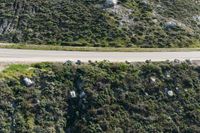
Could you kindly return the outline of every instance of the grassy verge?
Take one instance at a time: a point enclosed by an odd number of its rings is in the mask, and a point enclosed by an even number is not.
[[[194,48],[122,48],[104,47],[82,47],[64,46],[46,45],[36,45],[18,44],[10,44],[4,45],[6,44],[0,44],[0,48],[17,49],[24,49],[41,50],[50,50],[67,51],[90,51],[113,52],[163,52],[161,51],[166,52],[190,51],[200,51],[200,47]]]
[[[23,75],[32,76],[33,74],[33,69],[31,69],[31,66],[27,64],[10,64],[12,65],[8,65],[4,70],[0,72],[0,78],[11,78],[9,77],[15,78],[20,77],[18,76]]]

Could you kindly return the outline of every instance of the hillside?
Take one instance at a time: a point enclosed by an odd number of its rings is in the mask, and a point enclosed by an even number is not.
[[[200,67],[193,66],[188,63],[170,62],[150,63],[152,62],[129,64],[131,63],[123,63],[117,64],[106,62],[83,64],[80,62],[73,64],[69,61],[64,64],[53,64],[45,63],[30,65],[13,65],[0,73],[0,132],[7,133],[11,132],[22,133],[36,132],[37,133],[77,133],[95,133],[99,132],[116,133],[122,133],[137,132],[141,133],[152,132],[195,133],[200,133]]]
[[[117,5],[115,7],[106,5],[104,0],[36,0],[0,0],[0,40],[5,42],[47,44],[52,44],[68,46],[75,46],[116,47],[179,47],[200,46],[200,2],[196,0],[119,0]]]

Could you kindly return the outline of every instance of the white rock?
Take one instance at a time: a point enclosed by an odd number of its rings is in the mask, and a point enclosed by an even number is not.
[[[36,100],[37,104],[40,104],[40,100],[38,99]]]
[[[154,77],[150,77],[150,79],[152,82],[156,82],[156,78]]]
[[[25,86],[31,86],[35,83],[30,79],[28,78],[25,78],[23,79],[25,84],[27,85]]]
[[[70,94],[70,95],[72,98],[76,98],[76,92],[75,91],[71,91]]]
[[[108,5],[117,5],[118,0],[107,0],[106,3]]]
[[[171,76],[169,72],[167,72],[166,75],[167,78],[170,78]]]
[[[173,96],[174,94],[175,93],[171,90],[167,92],[169,96]]]

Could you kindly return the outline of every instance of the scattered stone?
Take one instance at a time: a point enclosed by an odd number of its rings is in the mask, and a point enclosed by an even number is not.
[[[151,20],[154,22],[152,23],[158,23],[158,20],[156,19]]]
[[[171,76],[169,72],[166,72],[166,77],[168,78],[172,77]]]
[[[72,61],[68,60],[63,64],[68,65],[72,65],[74,63]]]
[[[153,62],[150,60],[146,60],[145,63],[149,64],[149,63]]]
[[[106,7],[116,6],[118,2],[118,0],[106,0]]]
[[[71,91],[70,94],[71,98],[76,98],[76,92],[75,91]]]
[[[38,99],[34,99],[33,102],[35,104],[40,104],[40,100]]]
[[[178,87],[176,87],[175,90],[176,93],[179,93],[180,91]]]
[[[87,94],[83,91],[82,91],[79,96],[81,98],[85,97],[86,95]]]
[[[76,64],[79,65],[81,65],[82,62],[79,60],[77,60]]]
[[[157,8],[161,8],[163,7],[159,4],[157,4],[156,6]]]
[[[171,90],[169,90],[167,94],[172,97],[173,95],[174,97],[174,92]]]
[[[180,60],[176,59],[174,61],[175,66],[176,64],[180,64],[182,62]]]
[[[176,28],[180,28],[186,30],[188,32],[193,33],[193,29],[192,29],[184,24],[185,23],[182,23],[174,19],[173,19],[169,21],[168,21],[164,24],[164,28],[167,30],[175,29]]]
[[[150,77],[151,82],[155,83],[156,82],[156,78],[154,77]]]
[[[34,83],[34,82],[30,79],[26,77],[26,78],[23,79],[24,82],[27,87],[29,87],[35,84]]]
[[[38,98],[36,101],[37,104],[40,104],[40,100]]]

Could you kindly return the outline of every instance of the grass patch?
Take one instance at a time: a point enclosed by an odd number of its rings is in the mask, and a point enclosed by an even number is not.
[[[7,45],[0,45],[0,48],[17,49],[24,49],[41,50],[49,50],[66,51],[89,51],[106,52],[167,52],[190,51],[200,51],[200,47],[181,48],[141,48],[135,47],[127,48],[123,48],[105,47],[82,47],[64,46],[46,45],[37,45],[19,44],[9,44]]]
[[[11,64],[13,65],[9,65],[8,68],[7,68],[1,72],[0,73],[0,78],[7,78],[11,77],[13,78],[17,78],[21,75],[23,75],[32,76],[33,74],[33,69],[31,69],[30,65],[22,64]]]

